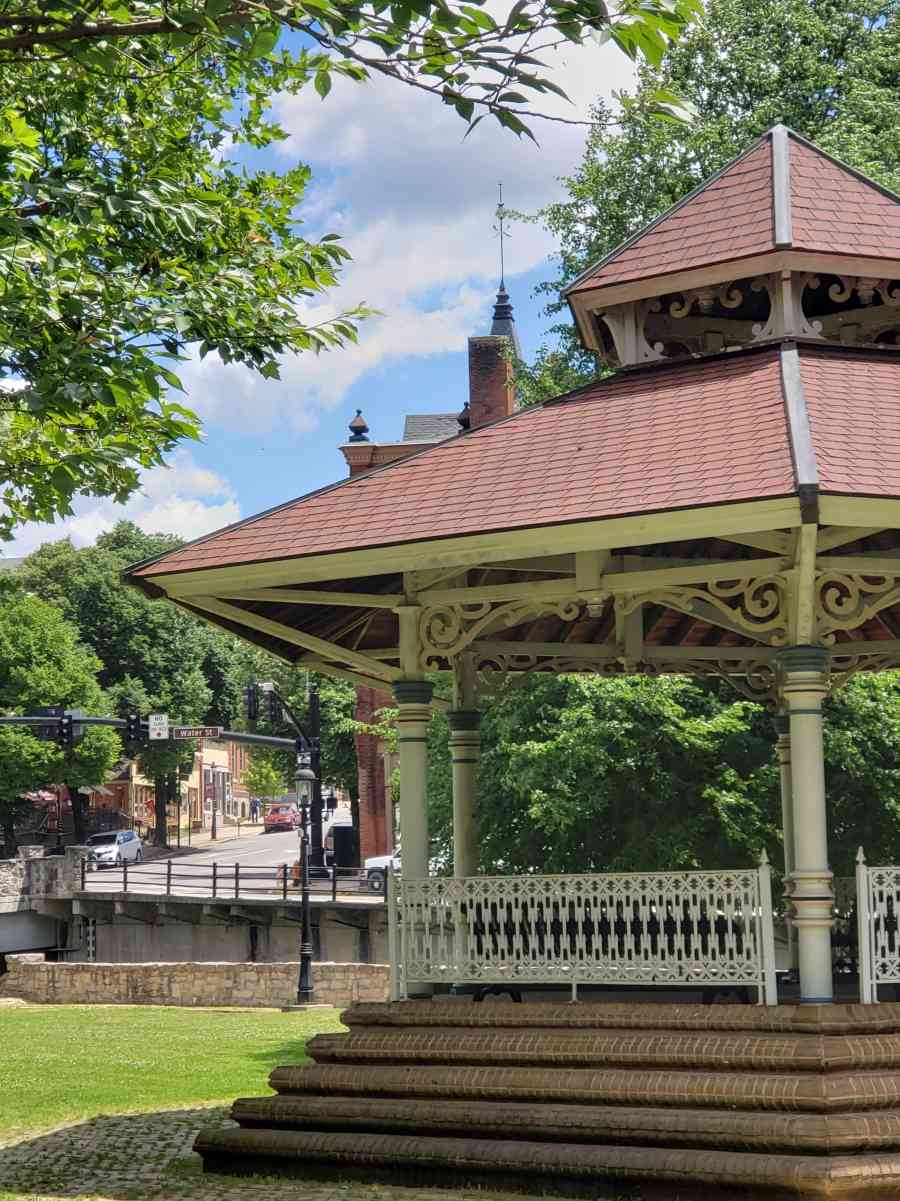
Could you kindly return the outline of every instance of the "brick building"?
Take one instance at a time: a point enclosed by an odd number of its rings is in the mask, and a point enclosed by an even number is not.
[[[340,447],[348,465],[351,478],[411,456],[470,430],[511,415],[515,409],[514,358],[521,357],[511,301],[501,280],[489,334],[468,338],[469,398],[458,414],[406,414],[403,435],[400,441],[378,442],[369,439],[370,430],[360,409],[348,426],[352,437]],[[382,740],[372,733],[355,734],[358,771],[360,855],[362,863],[368,857],[389,853],[395,844],[391,794],[392,759]],[[391,695],[371,686],[357,685],[355,719],[374,725],[378,711],[394,705]]]

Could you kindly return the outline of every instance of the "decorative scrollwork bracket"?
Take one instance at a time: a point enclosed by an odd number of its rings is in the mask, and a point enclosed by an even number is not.
[[[437,669],[472,643],[478,636],[496,628],[511,628],[530,618],[553,615],[567,622],[575,621],[582,610],[583,602],[579,599],[562,599],[555,601],[542,601],[534,602],[518,600],[495,604],[488,602],[467,604],[434,606],[423,609],[420,619],[421,666],[427,670]]]

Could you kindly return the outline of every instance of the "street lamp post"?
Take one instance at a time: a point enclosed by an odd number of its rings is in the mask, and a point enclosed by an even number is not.
[[[297,994],[297,1004],[312,1004],[314,992],[312,973],[312,940],[309,883],[309,853],[310,849],[309,830],[310,807],[314,796],[316,777],[309,765],[309,755],[300,754],[295,778],[298,802],[301,818],[300,839],[301,895],[300,965]]]

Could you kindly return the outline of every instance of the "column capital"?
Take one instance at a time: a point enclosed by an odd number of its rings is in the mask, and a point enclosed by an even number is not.
[[[817,646],[796,646],[783,649],[777,652],[775,660],[782,672],[786,675],[797,673],[819,673],[823,675],[828,672],[830,655],[826,648]]]
[[[429,705],[432,699],[433,691],[433,684],[425,680],[397,680],[393,686],[394,696],[397,704],[401,706],[406,705]]]
[[[478,710],[459,709],[449,711],[446,715],[451,732],[477,731],[480,726],[481,714]]]

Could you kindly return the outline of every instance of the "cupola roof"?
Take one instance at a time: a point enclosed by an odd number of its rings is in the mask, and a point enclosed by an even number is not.
[[[780,252],[798,252],[900,263],[900,197],[831,156],[782,124],[772,129],[702,185],[590,267],[564,291],[570,301],[592,291],[600,299],[609,288],[718,264],[739,263]],[[753,271],[760,271],[762,264],[753,263]],[[743,267],[736,274],[750,274]]]

